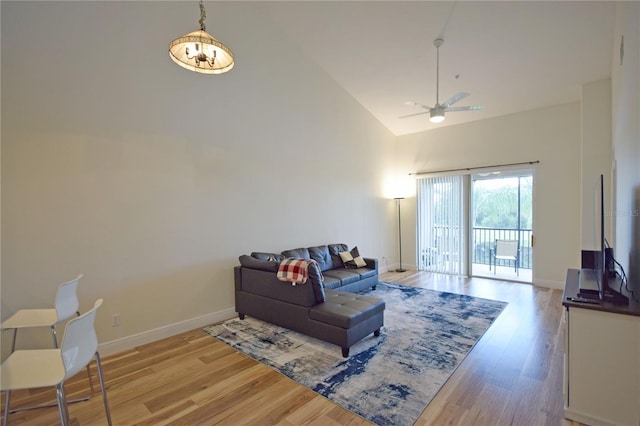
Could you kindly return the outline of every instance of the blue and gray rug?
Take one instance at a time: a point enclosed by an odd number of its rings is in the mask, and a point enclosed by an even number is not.
[[[369,336],[350,348],[350,358],[342,358],[340,347],[248,317],[244,320],[234,319],[205,328],[206,332],[234,348],[271,367],[338,404],[379,425],[412,425],[449,377],[508,303],[462,295],[381,282],[376,289],[365,294],[385,299],[386,305],[381,337]]]

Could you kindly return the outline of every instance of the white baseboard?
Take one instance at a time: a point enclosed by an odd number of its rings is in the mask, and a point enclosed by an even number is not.
[[[565,283],[556,281],[546,280],[535,279],[534,283],[533,284],[540,287],[544,287],[554,289],[564,289]]]
[[[231,307],[220,311],[214,312],[194,318],[121,338],[106,342],[100,343],[99,349],[101,356],[106,356],[127,350],[168,337],[232,318],[236,314],[235,308]],[[556,289],[564,289],[564,282],[560,282],[547,280],[536,280],[535,285],[538,286]],[[381,273],[386,272],[384,267],[379,267]]]
[[[601,426],[614,426],[618,424],[610,421],[587,413],[583,413],[578,410],[574,410],[565,406],[564,413],[564,417],[571,420],[582,423],[586,425]]]
[[[198,328],[202,327],[231,318],[236,314],[234,307],[211,313],[201,316],[140,333],[99,344],[99,351],[102,357],[131,349],[135,347],[156,341]]]
[[[379,274],[385,273],[388,272],[393,272],[400,267],[399,263],[394,263],[394,264],[383,266],[379,264]],[[413,264],[407,264],[403,263],[402,267],[406,270],[411,271],[417,271],[417,266]]]

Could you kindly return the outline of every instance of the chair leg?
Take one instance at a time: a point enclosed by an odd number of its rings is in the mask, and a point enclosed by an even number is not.
[[[65,417],[63,409],[62,399],[61,392],[59,388],[60,384],[56,387],[56,395],[57,407],[61,425],[65,425]]]
[[[10,394],[11,390],[6,390],[5,393],[5,405],[4,409],[3,426],[7,426],[8,422],[8,417],[10,412],[9,409]]]
[[[86,368],[90,387],[90,392],[89,396],[84,400],[87,400],[89,399],[93,396],[94,392],[94,388],[92,379],[90,371],[90,365],[88,364]]]
[[[13,331],[13,336],[12,341],[11,352],[9,353],[13,353],[15,351],[16,341],[17,332],[17,328],[14,328]]]
[[[51,326],[52,335],[53,343],[53,347],[57,349],[58,348],[59,348],[58,344],[56,328],[55,329],[55,324]]]
[[[101,390],[103,398],[108,425],[111,426],[112,424],[109,405],[107,397],[106,390],[100,357],[97,351],[95,354],[98,373]]]
[[[64,389],[64,381],[56,386],[56,393],[58,409],[59,414],[61,423],[62,426],[70,425],[70,417],[68,409],[68,406],[66,402],[66,397]]]

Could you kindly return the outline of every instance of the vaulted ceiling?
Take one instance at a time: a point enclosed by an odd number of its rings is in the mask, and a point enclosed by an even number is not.
[[[396,136],[579,100],[582,84],[610,77],[615,50],[613,36],[615,2],[569,1],[497,1],[493,2],[369,1],[262,2],[269,17],[297,42],[304,52]],[[433,106],[436,102],[436,49],[432,42],[439,37],[445,39],[440,51],[440,103],[460,91],[470,92],[470,96],[455,105],[482,105],[481,111],[448,112],[442,124],[429,123],[429,113],[404,119],[398,117],[422,111],[418,108],[405,105],[406,100]]]

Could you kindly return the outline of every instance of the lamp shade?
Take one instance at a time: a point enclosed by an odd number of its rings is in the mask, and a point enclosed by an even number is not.
[[[219,74],[224,73],[232,69],[234,65],[234,58],[232,52],[223,44],[217,40],[203,29],[192,32],[184,36],[178,38],[172,41],[169,46],[169,56],[175,63],[184,68],[196,72],[206,74]]]

